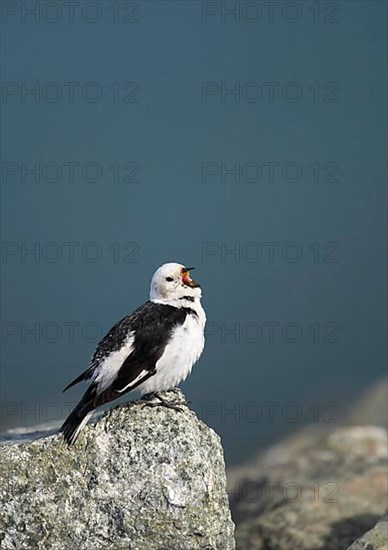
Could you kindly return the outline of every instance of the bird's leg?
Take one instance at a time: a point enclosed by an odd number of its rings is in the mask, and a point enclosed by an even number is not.
[[[188,406],[188,401],[180,399],[182,400],[171,401],[165,398],[157,392],[153,392],[145,395],[141,400],[144,401],[141,406],[147,406],[154,407],[161,406],[172,409],[182,412],[182,406]],[[156,399],[159,401],[152,401]]]

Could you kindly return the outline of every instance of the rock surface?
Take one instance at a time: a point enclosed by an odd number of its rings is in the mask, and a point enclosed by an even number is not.
[[[374,426],[352,427],[335,428],[332,432],[319,431],[316,426],[306,430],[273,447],[244,469],[229,474],[229,489],[233,517],[237,525],[236,532],[237,548],[241,550],[345,550],[359,537],[374,526],[380,517],[387,511],[387,433],[384,428]]]
[[[219,437],[201,421],[183,403],[178,411],[161,405],[157,399],[152,399],[146,407],[141,402],[120,406],[106,413],[100,421],[85,428],[74,448],[67,447],[59,435],[1,447],[0,541],[2,549],[18,549],[97,550],[101,549],[162,550],[231,550],[235,548],[233,530],[227,497],[223,453]],[[165,401],[184,401],[184,397],[178,389],[163,394]]]
[[[385,516],[378,522],[374,528],[369,531],[362,537],[356,541],[350,546],[348,550],[388,550],[388,516]]]

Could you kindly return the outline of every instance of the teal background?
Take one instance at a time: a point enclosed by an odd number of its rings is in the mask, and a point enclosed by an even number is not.
[[[318,16],[313,2],[297,2],[302,17],[292,24],[293,10],[282,13],[283,1],[271,24],[264,10],[259,22],[240,3],[240,19],[222,12],[221,3],[142,1],[124,11],[126,3],[100,2],[101,19],[93,24],[76,12],[73,24],[64,16],[56,22],[39,21],[22,14],[21,2],[15,15],[3,14],[1,46],[2,52],[2,330],[1,390],[3,428],[43,422],[64,416],[85,388],[63,395],[61,389],[87,366],[97,340],[88,322],[96,325],[102,336],[114,322],[146,300],[153,271],[167,260],[197,266],[196,277],[203,285],[203,302],[210,322],[204,355],[183,388],[193,407],[222,437],[228,463],[238,462],[259,448],[311,421],[327,422],[326,412],[341,422],[347,403],[386,371],[386,3],[381,1],[338,1],[336,13],[323,1]],[[65,175],[54,183],[40,173],[39,181],[21,175],[22,163],[33,164],[98,163],[102,179],[92,183],[77,168],[72,184]],[[264,162],[297,163],[303,172],[297,182],[288,181],[276,170],[273,183],[267,179]],[[228,174],[220,178],[221,163],[230,168],[236,164],[259,163],[264,173],[258,182]],[[103,93],[99,101],[85,102],[80,91],[86,82],[96,82]],[[285,100],[281,92],[288,82],[295,82],[303,95],[297,102]],[[292,344],[280,331],[290,321],[301,327],[301,338]],[[294,263],[282,257],[283,245],[296,242],[302,257]],[[64,94],[59,101],[49,102],[41,90],[49,81]],[[22,82],[28,87],[39,82],[39,103],[30,95],[22,96]],[[65,82],[79,82],[73,103],[66,96]],[[335,181],[324,181],[328,162],[338,165]],[[240,94],[221,96],[221,83],[230,88],[239,83]],[[202,96],[203,82],[216,83],[214,95]],[[265,323],[280,323],[271,344]],[[204,179],[202,169],[206,162],[220,171]],[[279,82],[272,102],[267,98],[268,82]],[[280,243],[271,262],[268,256],[268,242]],[[264,95],[259,101],[249,101],[258,84]],[[77,243],[72,262],[66,252],[69,242]],[[318,162],[321,170],[317,184],[310,166]],[[119,181],[115,182],[111,165],[120,163]],[[278,403],[273,420],[268,414],[269,402]],[[38,324],[38,337],[24,332]],[[22,251],[37,245],[37,257]],[[77,323],[70,338],[66,323]],[[255,335],[258,323],[264,332],[259,340]],[[134,90],[135,103],[123,101]],[[323,341],[334,328],[334,342]],[[136,18],[139,22],[123,23],[124,16]],[[205,18],[203,9],[218,12]],[[319,243],[319,257],[310,249]],[[102,255],[93,263],[93,250]],[[260,244],[262,257],[255,261]],[[126,90],[125,82],[137,83]]]

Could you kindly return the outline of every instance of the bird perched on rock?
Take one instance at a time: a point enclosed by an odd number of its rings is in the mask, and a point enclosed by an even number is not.
[[[153,393],[174,388],[189,375],[194,364],[200,358],[204,345],[204,330],[206,316],[201,304],[201,289],[199,284],[190,277],[189,271],[193,270],[178,263],[166,263],[157,269],[152,278],[149,301],[117,323],[99,343],[91,361],[89,368],[68,385],[64,391],[81,381],[92,379],[91,383],[80,401],[60,429],[66,442],[71,445],[75,443],[81,430],[97,407],[112,401],[126,393],[135,389],[144,394]]]

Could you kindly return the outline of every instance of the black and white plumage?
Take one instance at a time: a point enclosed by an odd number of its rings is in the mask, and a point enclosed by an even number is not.
[[[150,299],[145,304],[117,323],[99,343],[91,361],[89,368],[68,385],[64,391],[83,380],[93,380],[81,400],[66,420],[60,429],[67,443],[74,444],[81,430],[97,407],[112,401],[126,393],[135,389],[145,394],[174,388],[189,375],[194,364],[200,358],[204,345],[204,330],[206,316],[201,304],[201,289],[198,283],[189,277],[189,269],[178,263],[168,263],[161,266],[154,274],[151,282]]]

